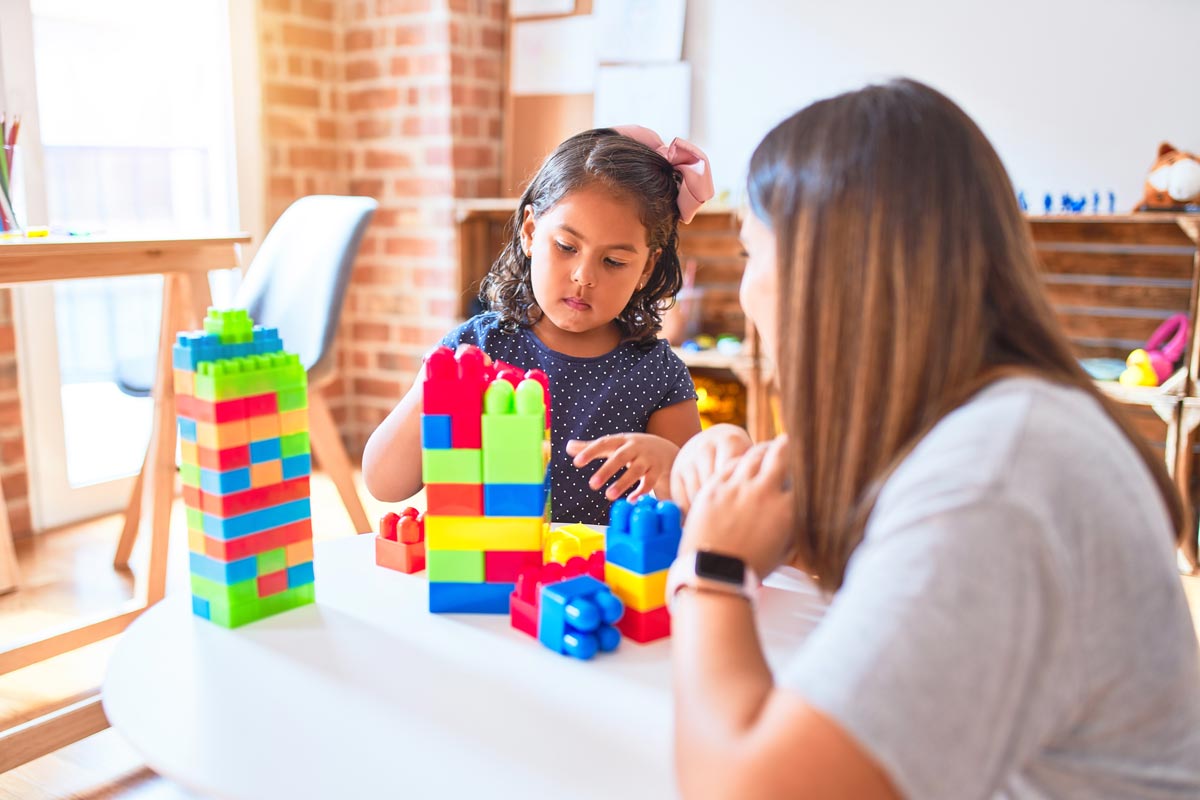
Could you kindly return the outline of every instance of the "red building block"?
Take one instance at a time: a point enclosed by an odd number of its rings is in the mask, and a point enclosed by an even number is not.
[[[288,588],[287,570],[285,569],[258,577],[258,594],[260,598],[269,596],[283,591]]]
[[[641,612],[627,606],[624,614],[616,626],[622,634],[636,642],[646,643],[670,636],[670,617],[667,607],[663,606],[647,612]]]
[[[246,398],[240,398],[216,402],[203,400],[187,394],[177,394],[176,399],[176,412],[178,416],[194,420],[215,423],[222,423],[246,418]]]
[[[580,557],[570,558],[565,566],[554,562],[527,569],[518,574],[513,592],[510,596],[510,622],[512,627],[536,638],[539,613],[538,606],[541,586],[586,574],[603,581],[604,567],[603,551],[598,551],[586,560]]]
[[[542,553],[539,549],[535,551],[486,551],[484,555],[485,563],[485,573],[484,582],[489,583],[514,583],[522,572],[531,568],[536,569],[542,565]]]
[[[249,444],[219,450],[201,446],[197,447],[197,460],[200,467],[215,471],[226,471],[250,466]]]
[[[484,493],[482,484],[426,484],[427,514],[435,516],[484,516]]]
[[[376,563],[380,566],[409,574],[424,570],[426,565],[423,518],[413,507],[407,507],[399,515],[391,511],[381,519],[380,532],[376,539]]]
[[[190,507],[198,508],[204,513],[222,518],[226,518],[309,497],[310,493],[310,477],[305,475],[279,483],[243,491],[228,495],[213,495],[185,485],[184,499]],[[192,500],[194,493],[198,493],[199,506],[193,505]],[[189,494],[188,489],[194,490]]]
[[[426,357],[424,369],[423,396],[423,413],[451,415],[451,447],[473,449],[481,447],[481,426],[482,398],[488,384],[489,368],[486,355],[476,347],[470,346],[457,354],[448,347],[439,347]]]
[[[286,546],[307,539],[311,540],[313,535],[311,519],[304,519],[293,523],[246,536],[228,540],[220,540],[210,537],[205,537],[205,554],[214,559],[226,562],[235,560]]]
[[[245,398],[246,408],[246,416],[249,417],[278,414],[278,409],[277,394],[272,392]]]

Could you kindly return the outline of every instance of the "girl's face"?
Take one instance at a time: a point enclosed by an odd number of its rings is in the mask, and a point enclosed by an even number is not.
[[[579,336],[612,337],[614,319],[624,310],[635,291],[642,286],[652,273],[659,251],[651,253],[647,244],[647,233],[632,202],[616,196],[601,186],[592,185],[570,192],[535,221],[531,207],[526,207],[521,233],[522,246],[531,259],[531,280],[534,296],[543,314],[536,327],[547,343],[577,340]]]
[[[742,308],[755,325],[763,341],[765,350],[773,359],[777,360],[777,323],[778,279],[776,267],[776,236],[753,212],[746,214],[741,230],[740,238],[747,257],[739,294]]]

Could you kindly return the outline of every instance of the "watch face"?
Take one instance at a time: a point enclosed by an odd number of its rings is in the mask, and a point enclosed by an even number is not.
[[[697,576],[740,586],[744,583],[745,573],[745,564],[741,559],[726,555],[709,551],[700,551],[696,553],[695,570]]]

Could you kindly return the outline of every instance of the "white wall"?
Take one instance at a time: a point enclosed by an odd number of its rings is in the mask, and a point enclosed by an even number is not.
[[[977,121],[1000,153],[1015,184],[1038,210],[1043,192],[1074,193],[1115,190],[1118,211],[1128,210],[1140,199],[1144,178],[1164,138],[1182,149],[1200,150],[1200,87],[1196,55],[1200,50],[1200,0],[767,0],[689,0],[684,57],[693,64],[693,139],[711,155],[718,189],[730,189],[735,200],[743,196],[745,168],[755,144],[774,124],[813,100],[900,75],[927,82],[956,101]]]

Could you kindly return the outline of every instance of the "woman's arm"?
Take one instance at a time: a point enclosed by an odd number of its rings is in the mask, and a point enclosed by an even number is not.
[[[685,798],[763,797],[898,798],[883,771],[847,733],[796,695],[776,687],[762,651],[750,603],[742,598],[684,588],[674,600],[672,623],[676,725],[675,742],[678,783]],[[785,489],[785,440],[777,440],[725,465],[698,495],[687,520],[681,551],[710,549],[740,557],[761,575],[770,572],[788,556],[788,531],[792,525],[790,493]]]
[[[371,435],[364,449],[362,467],[364,481],[368,490],[376,499],[386,502],[399,502],[413,496],[422,488],[421,421],[423,384],[419,376],[414,385]]]

